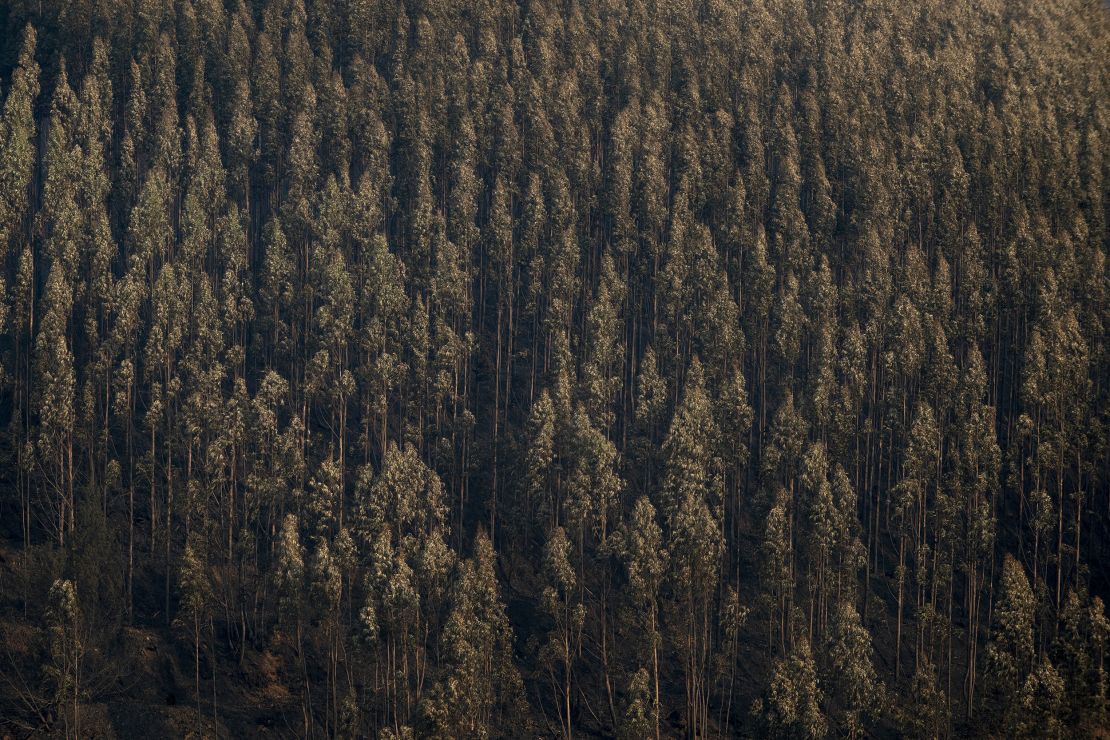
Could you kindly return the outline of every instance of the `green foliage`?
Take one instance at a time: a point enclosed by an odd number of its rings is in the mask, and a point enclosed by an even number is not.
[[[39,92],[39,68],[34,59],[37,40],[37,36],[33,26],[29,25],[24,30],[18,65],[12,77],[0,120],[0,210],[0,255],[7,257],[11,239],[27,216],[28,192],[35,160],[35,132],[34,105]]]
[[[1022,566],[1011,556],[1007,555],[1003,562],[999,601],[996,607],[992,636],[986,650],[987,674],[998,718],[1011,723],[1015,720],[1013,710],[1035,666],[1034,639],[1034,621],[1035,599]]]
[[[506,615],[494,570],[495,554],[487,536],[478,534],[473,558],[461,562],[451,591],[449,614],[443,630],[444,672],[425,709],[426,718],[437,737],[485,737],[501,735],[510,726],[522,730],[527,726],[521,677],[512,659],[513,634]]]
[[[618,736],[630,740],[647,737],[653,734],[657,725],[654,715],[653,705],[649,685],[650,676],[646,669],[642,668],[631,676],[628,691],[629,699],[620,723]]]
[[[304,597],[305,577],[304,550],[300,541],[299,524],[295,514],[287,514],[282,522],[281,529],[276,546],[276,563],[274,578],[279,604],[279,614],[286,627],[293,627],[299,631],[304,607]]]
[[[945,710],[945,697],[938,683],[938,678],[935,666],[927,658],[919,662],[915,670],[911,683],[909,700],[904,708],[900,723],[903,730],[908,736],[923,738],[942,736],[947,729]]]
[[[864,731],[864,717],[877,718],[882,708],[883,685],[878,681],[873,661],[872,640],[871,635],[863,625],[858,613],[851,601],[843,601],[836,606],[829,646],[830,672],[829,682],[831,695],[839,707],[844,728],[850,737],[859,737]]]
[[[818,685],[817,670],[809,643],[804,636],[796,641],[793,649],[787,657],[776,661],[772,670],[767,707],[769,723],[773,733],[778,736],[789,737],[820,738],[825,736],[827,731],[827,720],[820,707],[823,695]]]
[[[197,699],[203,650],[213,723],[242,736],[279,720],[257,697],[290,693],[281,726],[302,737],[786,735],[901,733],[924,737],[969,733],[1094,737],[1107,731],[1105,579],[1110,390],[1106,381],[1110,25],[1104,4],[1074,0],[914,5],[757,0],[741,3],[380,3],[363,0],[13,0],[0,4],[0,567],[0,621],[16,638],[58,580],[36,672],[16,649],[0,684],[0,725],[10,734],[98,734],[80,721],[82,704],[147,702],[146,684],[123,681],[132,629],[191,644]]]

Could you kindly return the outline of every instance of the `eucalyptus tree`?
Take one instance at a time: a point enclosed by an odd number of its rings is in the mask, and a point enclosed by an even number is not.
[[[842,600],[836,607],[831,630],[829,650],[829,690],[840,709],[839,719],[848,735],[853,738],[861,736],[864,731],[864,716],[877,720],[883,708],[883,685],[878,679],[874,663],[871,635],[863,625],[857,610],[850,600]]]
[[[545,583],[541,605],[552,626],[539,654],[540,661],[547,673],[557,705],[561,735],[569,740],[574,734],[572,707],[575,686],[574,665],[579,656],[586,609],[578,598],[577,578],[570,560],[570,543],[563,527],[554,527],[549,535],[544,548],[543,570]]]
[[[5,297],[0,312],[0,325],[4,333],[12,337],[14,346],[10,361],[1,365],[9,392],[12,412],[10,445],[16,450],[17,489],[20,501],[21,535],[25,549],[30,544],[32,515],[30,461],[25,457],[31,432],[29,414],[32,406],[29,396],[32,388],[31,363],[35,300],[34,249],[27,227],[32,221],[30,190],[36,162],[35,143],[37,128],[34,111],[40,88],[39,67],[35,59],[37,34],[30,23],[23,31],[17,66],[13,72],[0,116],[0,260],[6,267],[0,274],[0,289]],[[14,278],[9,285],[8,262],[13,254],[18,265]]]
[[[212,606],[212,588],[202,555],[197,552],[193,542],[187,542],[181,559],[179,579],[180,583],[182,610],[190,623],[194,653],[194,682],[196,694],[198,731],[201,726],[201,693],[200,658],[202,646],[201,633],[202,625],[208,621],[208,613]],[[215,686],[213,686],[213,697],[215,697]]]
[[[17,65],[12,75],[0,118],[0,150],[3,154],[0,170],[0,242],[6,260],[13,239],[22,231],[28,217],[29,191],[36,158],[35,139],[37,127],[34,115],[34,107],[40,90],[39,67],[35,59],[37,34],[33,26],[29,24],[23,30]],[[21,242],[27,237],[24,231]]]
[[[361,469],[355,489],[355,505],[352,526],[366,562],[368,597],[381,649],[378,660],[383,661],[384,686],[380,687],[386,720],[396,728],[409,724],[425,693],[425,673],[433,646],[432,639],[442,625],[448,577],[454,561],[454,552],[447,547],[448,528],[443,486],[439,476],[422,462],[414,446],[407,445],[403,451],[391,443],[377,475],[368,467]]]
[[[647,671],[650,654],[650,688],[637,685],[640,692],[648,693],[649,707],[640,706],[631,721],[635,724],[643,723],[656,737],[660,736],[661,697],[660,688],[660,651],[662,640],[660,629],[660,600],[667,560],[662,531],[657,521],[657,511],[647,497],[639,497],[621,532],[620,548],[628,579],[627,597],[630,603],[628,610],[629,632],[637,653],[638,673]]]
[[[985,675],[989,677],[986,696],[993,720],[1004,722],[1008,728],[1020,718],[1015,712],[1024,686],[1035,666],[1036,656],[1034,625],[1035,598],[1021,564],[1008,554],[1003,561],[999,600],[996,608],[991,638],[987,645],[985,657],[986,665]]]
[[[800,636],[787,656],[776,661],[772,669],[767,706],[769,727],[774,735],[786,737],[822,738],[827,734],[828,722],[820,706],[823,696],[810,643],[804,636]]]
[[[460,562],[450,593],[448,615],[442,632],[443,674],[425,702],[425,719],[436,736],[451,737],[461,736],[484,737],[500,734],[504,728],[511,726],[520,731],[527,727],[522,680],[513,659],[513,631],[506,614],[495,570],[496,555],[488,537],[480,531],[475,539],[473,556]]]
[[[43,162],[45,171],[41,207],[37,215],[37,229],[45,258],[46,279],[42,304],[43,312],[33,346],[34,361],[32,406],[38,417],[38,441],[44,473],[42,488],[49,496],[41,503],[54,517],[53,533],[60,545],[64,544],[66,531],[75,527],[75,472],[76,376],[73,352],[73,315],[77,289],[78,253],[82,217],[71,182],[79,176],[81,151],[74,138],[79,102],[70,86],[63,60],[51,101],[50,125]]]
[[[695,735],[707,726],[710,700],[709,657],[713,650],[712,607],[720,573],[724,541],[722,516],[723,484],[721,464],[712,447],[716,432],[711,405],[707,396],[700,362],[695,358],[688,371],[683,396],[663,445],[664,471],[660,492],[661,508],[666,525],[665,534],[669,559],[669,577],[674,596],[674,612],[671,617],[679,654],[683,662],[686,693],[686,717],[691,733]]]

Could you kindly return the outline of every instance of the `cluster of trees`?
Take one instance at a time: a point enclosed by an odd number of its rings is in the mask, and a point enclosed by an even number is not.
[[[746,733],[817,737],[888,729],[925,737],[988,728],[1050,737],[1107,727],[1105,576],[1110,499],[1107,225],[1110,214],[1110,15],[1096,0],[950,2],[728,1],[10,0],[0,7],[0,420],[0,512],[13,560],[0,608],[42,624],[41,675],[22,672],[0,708],[19,727],[57,726],[79,737],[82,705],[110,696],[124,625],[146,625],[188,646],[197,714],[220,717],[220,692],[260,650],[277,655],[291,698],[285,716],[303,736],[710,736]]]

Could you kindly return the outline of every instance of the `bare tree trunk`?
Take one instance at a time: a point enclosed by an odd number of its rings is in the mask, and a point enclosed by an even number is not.
[[[895,646],[895,660],[896,668],[895,673],[896,681],[900,679],[901,649],[901,642],[903,621],[904,603],[905,563],[905,536],[900,536],[899,547],[899,563],[897,576],[898,582],[897,613],[896,641]]]

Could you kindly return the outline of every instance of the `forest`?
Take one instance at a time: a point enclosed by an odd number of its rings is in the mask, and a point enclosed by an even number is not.
[[[1110,737],[1110,345],[1110,10],[1102,0],[174,0],[5,0],[0,3],[0,738],[540,738]]]

